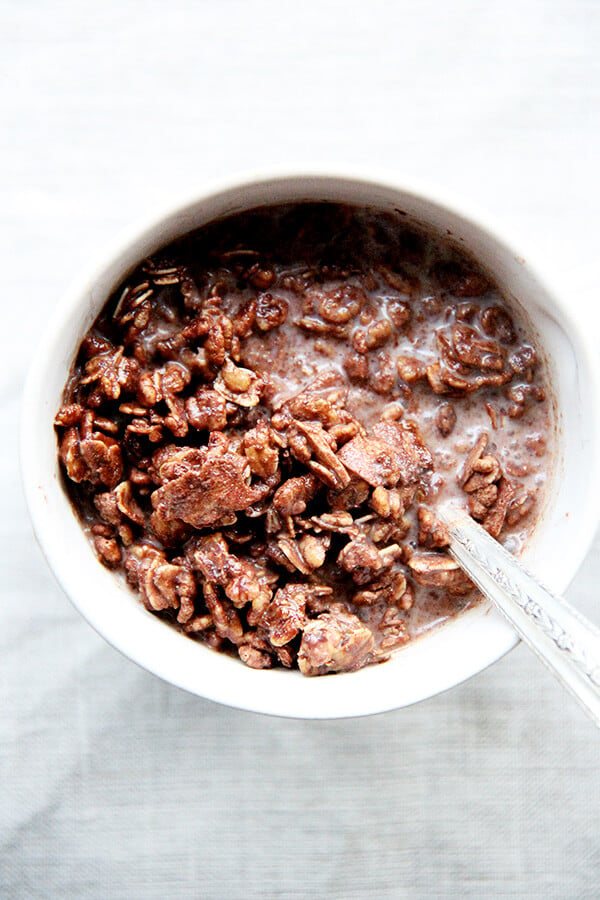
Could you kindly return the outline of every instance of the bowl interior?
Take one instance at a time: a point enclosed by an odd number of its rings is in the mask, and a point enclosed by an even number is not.
[[[302,200],[338,201],[403,211],[409,220],[441,233],[464,245],[493,275],[503,291],[523,305],[548,359],[558,409],[557,464],[551,498],[525,554],[526,564],[558,593],[565,589],[585,555],[597,521],[598,448],[597,421],[588,411],[595,408],[589,362],[574,325],[534,272],[496,233],[461,213],[414,191],[358,178],[291,176],[231,185],[212,192],[136,230],[70,291],[55,315],[30,374],[23,408],[22,451],[25,489],[36,532],[47,559],[69,597],[99,633],[130,658],[166,680],[199,695],[242,708],[280,715],[317,718],[362,715],[407,705],[451,687],[497,659],[517,642],[512,629],[484,604],[416,641],[386,663],[354,673],[311,679],[283,670],[253,670],[186,638],[146,611],[124,582],[99,564],[62,489],[52,422],[79,342],[116,285],[144,258],[172,240],[212,219],[261,205]]]

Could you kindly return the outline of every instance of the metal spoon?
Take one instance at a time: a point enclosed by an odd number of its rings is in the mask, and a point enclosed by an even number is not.
[[[596,724],[600,728],[600,630],[562,599],[554,595],[546,588],[459,506],[449,502],[438,514],[448,530],[452,555],[472,580],[506,617],[521,637],[579,702]]]

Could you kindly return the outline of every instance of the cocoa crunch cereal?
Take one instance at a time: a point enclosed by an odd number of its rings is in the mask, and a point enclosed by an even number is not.
[[[447,552],[447,535],[435,516],[438,503],[458,497],[477,521],[516,553],[534,528],[552,467],[553,412],[544,365],[523,317],[475,262],[449,242],[409,227],[401,214],[320,202],[255,209],[201,228],[142,262],[113,295],[80,345],[56,420],[60,460],[69,494],[102,564],[123,573],[147,609],[188,635],[257,668],[286,666],[309,676],[352,670],[387,659],[392,651],[477,602],[480,595]]]

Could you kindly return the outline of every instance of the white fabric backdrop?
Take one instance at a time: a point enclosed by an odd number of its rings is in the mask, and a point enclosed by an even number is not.
[[[459,0],[455,3],[311,0],[289,5],[276,0],[31,1],[0,1],[0,244],[3,338],[0,392],[1,515],[0,896],[14,898],[348,898],[505,897],[596,898],[600,895],[600,830],[599,735],[523,648],[460,688],[415,708],[361,720],[313,723],[269,719],[203,702],[165,685],[116,654],[79,618],[55,584],[32,538],[18,481],[17,421],[24,373],[56,300],[71,277],[120,227],[197,182],[256,165],[331,162],[383,165],[407,176],[434,180],[504,219],[516,234],[567,268],[597,255],[599,198],[600,7],[592,0]],[[598,621],[599,540],[568,594],[571,601]]]

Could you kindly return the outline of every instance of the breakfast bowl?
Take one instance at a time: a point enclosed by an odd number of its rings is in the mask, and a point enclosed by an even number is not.
[[[522,554],[527,566],[557,592],[564,592],[585,556],[598,524],[600,489],[600,411],[597,362],[590,339],[589,309],[581,310],[579,296],[555,295],[535,267],[507,242],[496,227],[431,188],[397,182],[394,177],[341,173],[271,173],[248,176],[205,188],[129,231],[72,287],[55,310],[29,374],[22,411],[22,467],[25,492],[36,536],[50,567],[73,604],[101,636],[130,659],[161,678],[196,695],[239,708],[276,715],[305,718],[331,718],[367,715],[410,705],[452,687],[487,667],[516,645],[517,639],[509,625],[484,601],[415,639],[380,664],[317,678],[304,678],[297,670],[247,668],[237,659],[190,639],[149,612],[122,577],[100,564],[69,498],[60,470],[54,421],[79,344],[117,287],[142,261],[191,231],[229,216],[262,207],[305,202],[324,202],[374,208],[402,215],[407,223],[464,247],[493,278],[503,295],[521,305],[546,361],[555,410],[553,465],[548,497]]]

